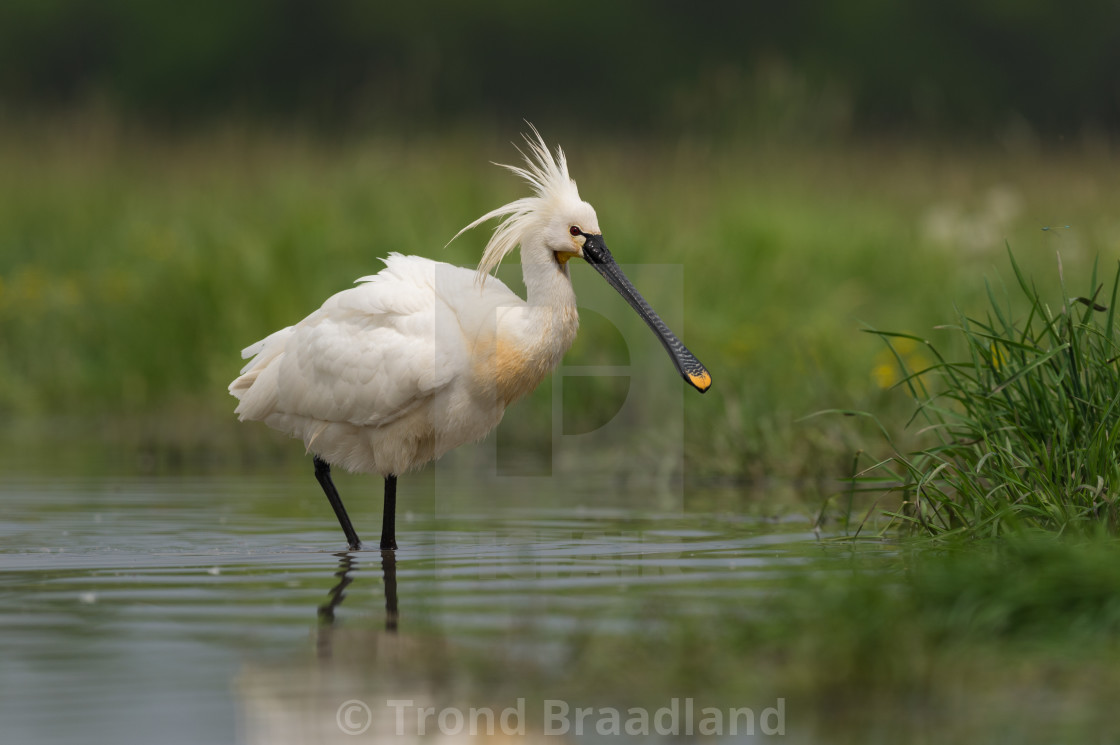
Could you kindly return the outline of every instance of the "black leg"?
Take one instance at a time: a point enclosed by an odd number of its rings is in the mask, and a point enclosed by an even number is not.
[[[330,464],[315,455],[314,460],[316,477],[324,491],[346,536],[350,550],[357,550],[361,549],[361,544],[343,504],[330,476]]]
[[[395,538],[395,514],[397,477],[393,475],[385,476],[385,489],[384,498],[382,532],[380,546],[381,550],[396,550],[397,546]]]
[[[382,564],[386,603],[386,631],[397,632],[399,619],[397,589],[395,552],[391,550],[382,550]]]

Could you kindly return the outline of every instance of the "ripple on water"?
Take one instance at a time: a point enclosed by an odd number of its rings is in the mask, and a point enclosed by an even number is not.
[[[6,645],[5,664],[0,667],[0,718],[11,741],[156,742],[229,741],[245,726],[244,698],[259,695],[268,672],[325,645],[357,661],[385,646],[385,627],[395,625],[392,645],[497,645],[545,660],[562,652],[564,636],[592,628],[596,633],[648,633],[673,615],[732,612],[808,565],[827,566],[828,555],[803,523],[777,525],[728,516],[635,513],[622,510],[479,511],[449,515],[412,514],[399,531],[403,547],[388,567],[379,551],[339,554],[340,535],[331,515],[305,485],[207,480],[113,482],[9,482],[0,492],[5,509],[0,524],[0,625]],[[652,605],[669,614],[654,622],[639,611]]]

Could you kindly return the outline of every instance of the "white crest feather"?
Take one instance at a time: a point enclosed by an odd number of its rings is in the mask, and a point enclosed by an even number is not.
[[[527,232],[546,223],[550,214],[560,205],[580,201],[576,185],[569,175],[563,150],[558,147],[554,157],[536,128],[529,123],[533,136],[523,135],[528,148],[528,153],[518,148],[525,162],[525,167],[498,164],[523,178],[533,189],[535,196],[522,198],[488,212],[461,229],[453,239],[493,218],[503,218],[488,242],[477,269],[479,281],[484,281],[500,264],[502,259],[521,244]]]

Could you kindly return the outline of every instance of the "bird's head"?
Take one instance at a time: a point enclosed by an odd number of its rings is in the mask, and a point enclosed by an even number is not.
[[[594,209],[589,204],[581,201],[558,210],[549,218],[541,233],[543,248],[547,253],[548,260],[556,261],[559,265],[564,265],[573,257],[584,257],[584,249],[590,236],[602,236]]]
[[[595,210],[580,198],[575,181],[570,178],[564,153],[558,147],[554,157],[534,126],[531,136],[524,136],[529,152],[522,151],[526,166],[503,166],[524,179],[533,188],[534,196],[522,198],[487,213],[462,229],[456,236],[493,218],[504,218],[491,236],[478,267],[480,282],[497,268],[503,258],[521,245],[523,263],[553,262],[566,274],[566,264],[573,257],[583,258],[617,290],[652,329],[668,352],[681,376],[701,393],[711,386],[711,376],[705,368],[668,328],[626,277],[604,243]]]
[[[600,231],[595,209],[580,198],[575,181],[569,176],[566,159],[562,150],[558,148],[553,155],[534,126],[531,135],[524,136],[527,147],[522,153],[525,166],[502,166],[523,178],[533,190],[534,196],[522,198],[491,211],[464,227],[455,237],[493,218],[503,218],[488,242],[478,267],[479,278],[481,282],[499,266],[503,258],[521,246],[523,262],[547,261],[565,265],[570,258],[582,256],[586,235],[598,235]]]

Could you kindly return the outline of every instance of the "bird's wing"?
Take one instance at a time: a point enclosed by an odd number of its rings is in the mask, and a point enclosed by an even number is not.
[[[330,297],[320,309],[292,327],[249,348],[268,366],[261,372],[255,359],[247,368],[247,376],[257,372],[251,387],[265,386],[259,401],[250,406],[249,396],[257,391],[247,391],[238,410],[254,408],[253,414],[243,413],[243,418],[263,418],[272,413],[290,414],[327,422],[347,422],[361,426],[378,426],[392,421],[425,402],[469,368],[469,351],[456,321],[445,313],[436,291],[446,291],[436,279],[436,261],[392,255],[382,273],[362,279],[360,285]],[[284,349],[277,351],[271,348],[272,337]]]

